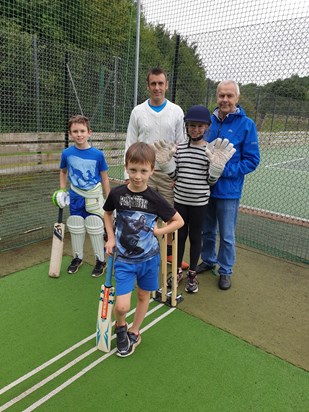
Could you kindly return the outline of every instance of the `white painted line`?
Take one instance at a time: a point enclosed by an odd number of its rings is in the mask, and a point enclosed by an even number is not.
[[[284,161],[276,163],[272,163],[268,165],[265,165],[265,168],[270,168],[279,166],[284,165],[286,165],[290,163],[293,163],[305,160],[307,159],[304,157],[302,158],[293,159],[286,161]],[[286,170],[288,169],[283,169]]]
[[[43,386],[69,369],[88,356],[97,351],[97,346],[87,351],[70,362],[55,372],[36,384],[17,396],[1,406],[0,407],[1,412],[5,410],[26,397],[27,396]],[[164,306],[164,304],[159,304],[146,313],[145,317],[146,317],[153,313]],[[111,339],[115,339],[116,335],[114,334]],[[129,326],[132,326],[132,322]]]
[[[46,362],[29,372],[23,376],[12,382],[6,386],[1,389],[0,390],[0,396],[4,393],[30,377],[41,371],[52,364],[68,354],[69,353],[81,346],[85,343],[94,338],[95,338],[96,334],[97,333],[93,333],[93,334],[89,336],[78,342],[58,355]],[[134,313],[136,309],[137,308],[135,308],[128,312],[127,317]],[[153,302],[153,299],[150,299],[149,303]]]
[[[258,212],[262,214],[268,214],[279,217],[284,218],[285,218],[301,222],[305,222],[308,223],[309,221],[309,219],[307,219],[290,215],[282,213],[276,212],[270,210],[259,208],[249,206],[241,205],[240,205],[242,209],[250,210],[254,212]]]
[[[69,379],[61,385],[39,400],[31,405],[26,409],[22,412],[30,412],[32,411],[47,401],[67,387],[82,376],[92,369],[100,363],[105,360],[116,352],[116,347],[112,351],[104,355],[80,371],[80,372]],[[163,314],[151,322],[142,329],[141,329],[140,333],[143,333],[150,328],[167,316],[173,312],[177,308],[173,307]]]

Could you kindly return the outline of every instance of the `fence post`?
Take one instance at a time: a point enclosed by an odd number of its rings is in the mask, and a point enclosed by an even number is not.
[[[40,96],[39,77],[38,56],[38,52],[37,41],[36,37],[33,37],[32,42],[33,48],[34,66],[35,82],[36,102],[37,123],[37,132],[41,132],[41,124],[40,103]]]
[[[175,57],[174,60],[174,71],[173,76],[172,93],[171,100],[173,103],[175,102],[177,85],[178,71],[179,50],[180,48],[180,35],[176,35]]]
[[[135,1],[137,5],[136,24],[136,45],[135,64],[135,68],[134,89],[134,108],[137,104],[138,86],[138,81],[139,63],[139,59],[140,39],[140,11],[141,9],[140,0]]]
[[[69,77],[67,68],[68,62],[68,53],[66,50],[65,54],[64,75],[64,121],[65,139],[64,143],[66,149],[69,145],[69,138],[68,133],[67,126],[69,115]]]
[[[271,133],[273,130],[273,126],[275,114],[276,108],[276,97],[275,95],[274,101],[272,115],[271,123],[270,128]]]
[[[113,113],[113,131],[116,132],[116,127],[117,127],[116,123],[117,111],[117,102],[118,96],[117,92],[118,82],[118,70],[120,57],[118,56],[114,56],[115,61],[114,70],[114,94]]]

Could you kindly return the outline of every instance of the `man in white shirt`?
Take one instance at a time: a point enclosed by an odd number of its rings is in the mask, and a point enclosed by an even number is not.
[[[150,98],[135,107],[132,111],[128,127],[125,148],[125,152],[134,142],[141,141],[145,143],[152,144],[156,141],[162,140],[177,145],[184,141],[184,114],[182,109],[177,105],[165,98],[166,91],[168,90],[168,83],[166,71],[158,67],[149,70],[147,77],[147,89],[149,92]],[[148,181],[148,185],[157,191],[173,206],[174,201],[173,188],[174,185],[172,179],[166,174],[161,171],[160,166],[156,164],[154,173]],[[168,256],[171,256],[171,239],[168,239]],[[125,173],[125,179],[129,178]]]

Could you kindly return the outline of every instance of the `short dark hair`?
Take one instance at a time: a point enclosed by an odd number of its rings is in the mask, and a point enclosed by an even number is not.
[[[159,75],[163,74],[165,76],[166,82],[167,80],[167,74],[165,70],[159,67],[154,67],[150,69],[149,69],[146,80],[147,80],[147,83],[149,83],[149,79],[150,75]]]
[[[79,123],[84,125],[87,127],[88,131],[90,131],[90,127],[89,118],[83,115],[77,114],[79,115],[75,115],[71,116],[68,122],[68,128],[69,132],[73,123]]]
[[[155,152],[154,148],[150,146],[150,145],[143,142],[136,142],[131,145],[128,149],[125,156],[125,166],[127,167],[129,162],[142,164],[149,163],[151,167],[152,171],[154,169],[155,165],[155,158],[156,160]]]

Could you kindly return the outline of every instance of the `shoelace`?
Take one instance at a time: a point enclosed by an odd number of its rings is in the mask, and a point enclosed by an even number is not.
[[[196,275],[189,275],[189,283],[193,285],[195,285],[197,282]]]

